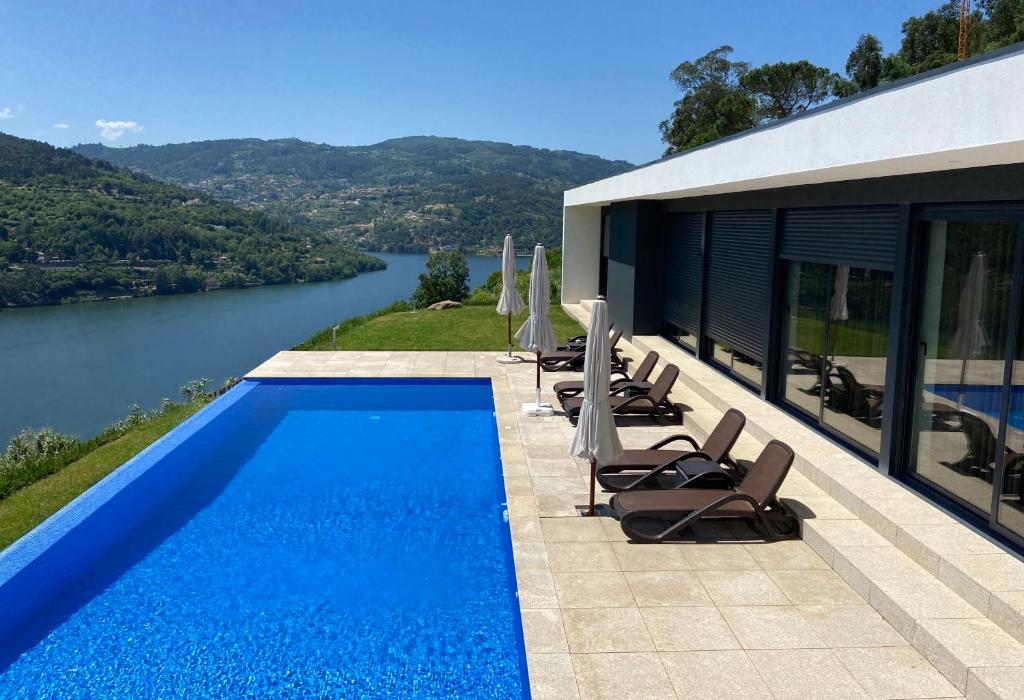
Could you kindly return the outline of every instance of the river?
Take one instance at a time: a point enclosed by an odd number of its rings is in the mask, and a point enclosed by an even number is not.
[[[126,414],[132,403],[148,409],[157,407],[162,397],[180,399],[179,388],[190,379],[211,377],[215,388],[229,376],[241,376],[276,352],[294,346],[317,331],[349,317],[364,314],[411,295],[428,256],[409,254],[376,254],[388,262],[388,269],[337,282],[260,287],[249,289],[0,311],[0,451],[20,428],[49,425],[60,431],[88,437]],[[468,256],[471,288],[483,283],[488,275],[500,267],[500,257]],[[520,268],[530,262],[520,257]]]

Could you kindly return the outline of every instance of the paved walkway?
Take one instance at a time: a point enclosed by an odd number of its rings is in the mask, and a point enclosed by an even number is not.
[[[613,518],[579,518],[576,509],[587,501],[588,464],[567,456],[572,429],[565,417],[530,418],[520,415],[520,404],[532,399],[535,364],[503,365],[496,362],[499,353],[423,352],[282,352],[250,373],[254,377],[397,376],[475,376],[492,378],[532,692],[535,698],[926,698],[964,697],[805,542],[765,543],[743,525],[701,527],[691,541],[666,546],[629,543]],[[695,397],[687,397],[687,422],[681,429],[639,425],[619,430],[626,447],[642,447],[680,429],[703,435],[695,420],[712,409]],[[842,508],[802,475],[792,472],[784,493],[794,504],[803,499],[818,512]],[[752,459],[760,445],[744,438],[735,450],[736,457]],[[566,377],[565,373],[542,373],[545,396],[551,400],[551,384]]]

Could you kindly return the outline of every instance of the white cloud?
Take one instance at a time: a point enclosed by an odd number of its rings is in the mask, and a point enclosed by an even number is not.
[[[111,120],[97,119],[94,125],[99,129],[101,137],[105,140],[111,142],[116,142],[124,133],[138,133],[143,131],[144,127],[136,121],[122,120]]]
[[[59,122],[52,125],[52,128],[64,130],[69,128],[69,125],[67,123]]]
[[[0,120],[5,120],[14,118],[14,114],[9,107],[5,107],[0,110]]]

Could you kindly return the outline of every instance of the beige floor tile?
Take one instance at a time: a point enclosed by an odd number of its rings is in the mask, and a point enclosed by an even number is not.
[[[607,540],[614,542],[629,542],[628,536],[624,533],[618,520],[611,517],[599,517],[595,519],[599,521],[604,530]]]
[[[542,477],[530,476],[533,481],[534,492],[539,495],[544,494],[558,494],[571,495],[583,493],[588,493],[589,486],[580,476],[546,476]]]
[[[638,605],[642,607],[662,607],[705,606],[714,604],[695,573],[687,571],[649,571],[647,572],[625,572],[626,579]]]
[[[570,700],[579,696],[572,660],[568,653],[544,654],[527,654],[527,661],[530,684],[531,695],[534,700]]]
[[[806,543],[796,540],[771,542],[744,545],[747,551],[760,567],[766,570],[777,570],[830,569],[829,565],[810,548]]]
[[[611,546],[623,571],[671,571],[690,570],[690,565],[679,545],[665,545],[642,544],[627,542],[613,542]]]
[[[872,698],[888,699],[945,698],[958,696],[959,692],[926,660],[913,647],[838,649],[834,652],[847,669]]]
[[[702,543],[678,545],[694,570],[753,570],[761,568],[742,544],[732,544]]]
[[[511,494],[506,496],[507,510],[510,517],[538,517],[538,512],[535,499],[532,493]]]
[[[718,651],[665,652],[660,654],[665,668],[679,698],[690,700],[772,700],[773,696],[746,654],[741,651],[726,650]]]
[[[867,647],[906,646],[909,642],[880,616],[873,608],[865,604],[856,605],[802,605],[797,607],[805,619],[830,647]]]
[[[540,525],[546,542],[600,542],[607,541],[606,532],[600,521],[605,519],[601,518],[573,517],[564,517],[560,518],[541,518]]]
[[[720,607],[721,613],[744,649],[800,649],[825,648],[827,644],[810,623],[806,621],[796,608],[787,606],[740,606],[738,607]]]
[[[562,459],[527,459],[528,469],[532,477],[580,477],[579,468],[572,459],[566,457]]]
[[[525,568],[516,570],[520,608],[557,608],[559,603],[552,575],[549,570],[542,568]]]
[[[767,683],[773,694],[780,700],[852,700],[869,697],[832,651],[825,649],[798,649],[781,651],[749,651],[748,655],[756,668]]]
[[[552,572],[586,572],[619,571],[620,567],[609,542],[551,542],[546,545],[548,559]]]
[[[522,620],[525,646],[528,653],[553,653],[569,651],[563,627],[560,611],[556,609],[522,609]]]
[[[734,570],[732,571],[696,571],[697,576],[716,605],[723,606],[735,606],[750,605],[754,606],[775,605],[789,605],[790,601],[783,592],[764,571]]]
[[[624,576],[621,572],[597,572],[595,573],[561,573],[553,574],[554,583],[560,605],[562,609],[588,608],[635,607],[635,601]]]
[[[655,700],[675,698],[675,692],[657,653],[575,654],[571,656],[582,698],[616,699]]]
[[[585,494],[570,495],[566,494],[539,494],[536,498],[538,513],[542,518],[578,517],[589,502],[589,495]]]
[[[551,445],[525,444],[525,453],[528,458],[532,460],[563,460],[569,457],[568,449],[568,445]]]
[[[740,649],[739,643],[716,608],[692,606],[692,607],[671,607],[641,608],[644,621],[658,651],[682,651]]]
[[[805,604],[860,604],[867,602],[860,596],[837,574],[832,569],[821,570],[772,571],[767,573],[778,587],[784,592],[791,602],[798,605]]]
[[[533,496],[532,484],[529,476],[504,476],[505,492],[507,496],[518,495],[526,495]]]
[[[640,611],[636,608],[594,608],[590,609],[565,609],[561,611],[564,629],[570,652],[575,653],[630,652],[641,651],[651,651],[655,648]]]
[[[544,543],[540,542],[527,542],[520,541],[512,543],[515,565],[518,568],[550,568]]]
[[[544,542],[544,537],[539,517],[533,516],[510,516],[509,528],[513,542]]]

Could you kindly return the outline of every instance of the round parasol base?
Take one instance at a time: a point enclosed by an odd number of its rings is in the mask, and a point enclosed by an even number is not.
[[[522,406],[522,411],[525,416],[538,417],[554,416],[554,410],[552,404],[540,403],[524,403]]]
[[[520,356],[516,355],[501,355],[496,361],[502,364],[516,364],[524,362],[524,358]]]

